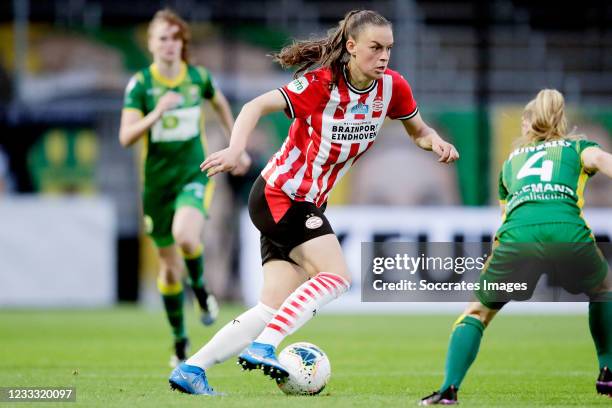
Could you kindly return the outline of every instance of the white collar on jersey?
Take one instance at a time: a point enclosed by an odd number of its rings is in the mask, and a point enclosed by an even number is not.
[[[376,86],[378,81],[377,80],[373,80],[372,84],[366,88],[364,89],[359,89],[351,85],[347,73],[346,65],[344,65],[343,68],[343,74],[345,82],[346,83],[348,88],[353,92],[359,94],[365,94],[371,92]]]

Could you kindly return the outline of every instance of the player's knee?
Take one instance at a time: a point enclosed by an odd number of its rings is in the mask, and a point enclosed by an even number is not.
[[[472,311],[464,315],[469,316],[477,319],[482,322],[485,326],[488,325],[489,321],[487,321],[487,319],[486,315],[479,311]]]
[[[612,292],[612,275],[608,274],[608,275],[602,282],[599,286],[598,288],[598,292],[608,292],[606,293]]]
[[[285,299],[271,292],[267,292],[263,291],[260,297],[260,302],[269,307],[276,310],[279,309],[285,300]]]
[[[340,276],[344,279],[345,283],[346,283],[347,289],[351,286],[352,282],[352,278],[350,273],[347,268],[346,270],[344,270],[342,274],[337,274]]]
[[[164,284],[168,285],[172,285],[177,283],[181,281],[181,277],[182,269],[177,262],[169,262],[166,260],[160,260],[160,265],[159,280]]]
[[[328,288],[333,289],[335,296],[337,297],[343,294],[349,290],[351,285],[351,277],[347,270],[347,272],[340,274],[332,272],[321,272],[316,279],[321,283]]]
[[[495,315],[495,311],[484,306],[480,304],[476,305],[472,304],[466,310],[464,314],[467,316],[470,316],[477,319],[481,321],[485,327],[489,324]]]
[[[177,278],[175,274],[168,270],[165,271],[161,272],[160,271],[159,280],[160,282],[165,285],[173,285],[179,282],[181,280]]]
[[[174,233],[174,238],[177,245],[179,246],[183,253],[190,254],[194,253],[198,250],[200,246],[200,242],[197,236],[191,236],[193,235],[188,233],[182,232]]]
[[[612,277],[609,272],[608,274],[603,280],[603,281],[594,288],[587,293],[591,299],[595,299],[603,296],[607,298],[611,296],[612,292]]]
[[[260,302],[274,309],[279,309],[286,299],[295,289],[275,285],[271,286],[264,283],[260,296]]]
[[[331,273],[340,277],[344,280],[347,287],[350,287],[352,281],[350,272],[346,263],[342,261],[343,262],[335,262],[332,264],[321,266],[315,269],[317,274],[322,272],[327,273]]]
[[[591,291],[590,290],[587,294],[591,302],[592,301],[612,301],[612,287],[603,283]]]
[[[343,257],[340,263],[339,261],[334,271],[332,271],[332,272],[337,274],[343,278],[343,280],[344,278],[350,287],[351,281],[351,275],[350,271],[346,262]]]

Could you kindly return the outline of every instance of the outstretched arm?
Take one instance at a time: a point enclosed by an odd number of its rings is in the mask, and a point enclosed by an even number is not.
[[[278,90],[273,90],[257,97],[244,105],[235,122],[231,134],[230,143],[229,147],[209,155],[204,162],[200,165],[201,171],[206,171],[209,177],[221,172],[228,172],[236,168],[239,159],[246,147],[250,133],[253,131],[261,117],[269,113],[277,111],[281,111],[287,107],[285,99]]]
[[[597,147],[587,147],[581,154],[581,159],[584,167],[586,171],[592,172],[599,171],[612,179],[612,154],[609,153]]]
[[[419,113],[407,120],[402,120],[405,129],[416,145],[425,150],[432,151],[439,156],[439,162],[450,163],[458,159],[459,155],[457,151],[453,145],[443,140],[434,129],[430,127],[424,122]]]

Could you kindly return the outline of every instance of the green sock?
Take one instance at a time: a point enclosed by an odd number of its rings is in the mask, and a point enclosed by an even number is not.
[[[457,320],[452,331],[448,349],[445,371],[445,379],[439,391],[443,391],[447,389],[453,384],[458,390],[469,368],[475,359],[477,355],[483,333],[485,327],[481,321],[474,317],[462,315]]]
[[[600,369],[606,366],[612,369],[612,301],[607,301],[603,302],[589,302],[589,326],[595,345]],[[607,295],[612,296],[612,294]]]
[[[192,254],[187,254],[183,252],[183,256],[188,273],[189,283],[199,304],[203,309],[207,310],[206,301],[208,294],[206,289],[203,274],[203,246],[201,246]]]
[[[158,280],[158,288],[162,296],[162,298],[166,312],[167,317],[171,327],[175,340],[186,338],[186,332],[184,320],[183,309],[184,291],[181,283],[180,282],[170,285],[165,284]]]
[[[203,269],[203,247],[204,246],[200,245],[193,254],[188,254],[184,252],[182,253],[186,266],[188,273],[189,283],[192,288],[199,288],[204,286]]]

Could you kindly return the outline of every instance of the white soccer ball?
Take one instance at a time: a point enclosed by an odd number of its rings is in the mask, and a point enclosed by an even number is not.
[[[315,395],[320,393],[326,385],[331,375],[331,367],[330,362],[326,354],[318,346],[305,342],[298,342],[290,345],[283,349],[278,357],[279,362],[286,368],[289,373],[289,377],[284,381],[278,384],[279,388],[286,394],[291,395]]]

